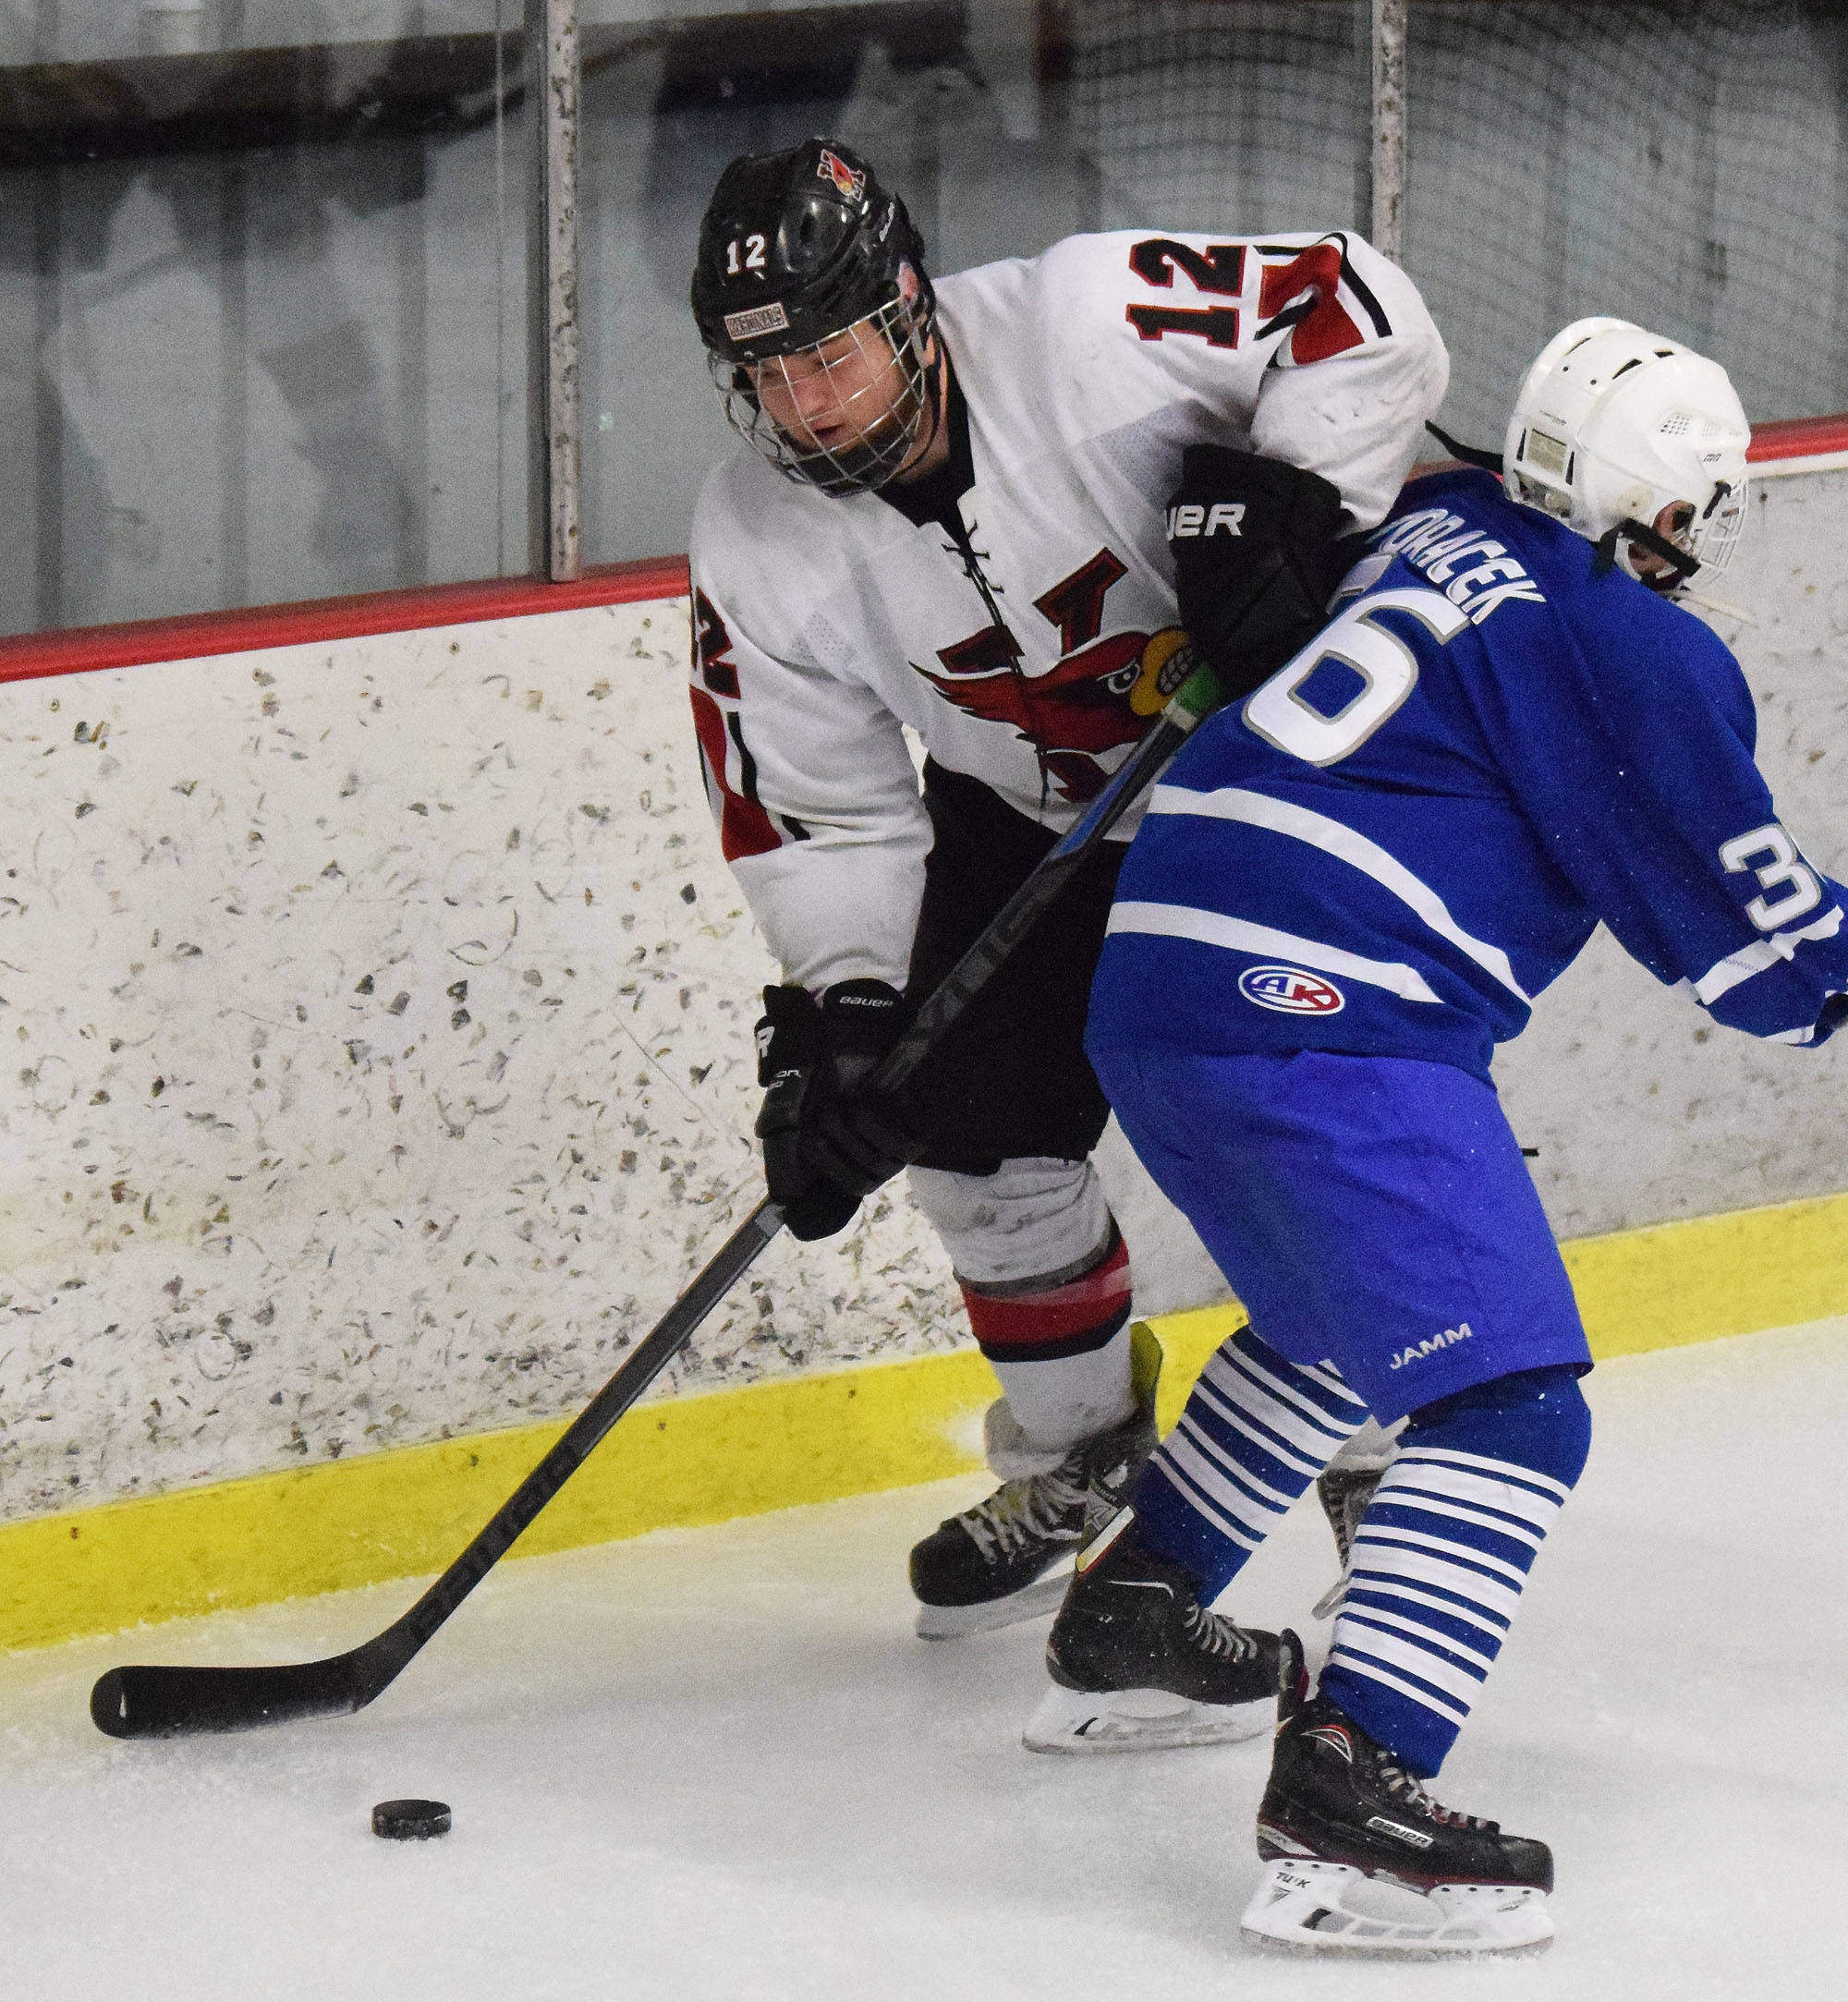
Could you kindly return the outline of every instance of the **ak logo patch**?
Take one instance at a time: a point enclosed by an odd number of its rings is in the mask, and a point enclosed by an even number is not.
[[[1299,1015],[1325,1015],[1339,1012],[1344,1007],[1344,995],[1331,982],[1303,969],[1279,965],[1261,965],[1247,968],[1240,977],[1237,985],[1242,995],[1255,1004],[1272,1011]]]

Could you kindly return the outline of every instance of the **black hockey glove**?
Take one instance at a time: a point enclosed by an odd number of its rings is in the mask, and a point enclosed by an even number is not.
[[[1218,675],[1230,699],[1238,699],[1257,687],[1326,624],[1328,601],[1362,548],[1357,538],[1342,538],[1343,504],[1338,489],[1316,474],[1240,450],[1197,443],[1183,452],[1183,478],[1167,511],[1168,540],[1173,558],[1180,620],[1196,647]]]
[[[820,1004],[802,987],[768,987],[764,991],[765,1014],[757,1025],[760,1082],[766,1089],[755,1132],[762,1143],[769,1195],[782,1207],[791,1234],[807,1241],[833,1235],[851,1220],[862,1197],[890,1179],[922,1150],[888,1102],[857,1089],[896,1037],[902,1025],[903,998],[884,982],[860,978],[828,988]]]

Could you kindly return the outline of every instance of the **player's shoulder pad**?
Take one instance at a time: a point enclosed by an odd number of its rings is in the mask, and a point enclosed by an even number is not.
[[[1029,338],[1036,352],[1064,351],[1092,346],[1099,328],[1113,330],[1122,320],[1128,274],[1127,255],[1137,232],[1065,237],[1035,257],[1003,260],[957,273],[938,282],[939,302],[947,322],[990,340]]]
[[[1730,710],[1742,701],[1749,713],[1752,704],[1743,670],[1730,647],[1693,608],[1661,597],[1633,578],[1618,576],[1613,580],[1622,585],[1623,643],[1634,651],[1644,652],[1697,686],[1708,698]],[[1619,594],[1609,594],[1613,605]]]
[[[1079,234],[1061,239],[1027,264],[1022,273],[1023,304],[1042,322],[1049,337],[1056,341],[1085,340],[1100,332],[1134,349],[1158,349],[1161,345],[1138,329],[1125,308],[1153,302],[1231,310],[1249,281],[1246,261],[1251,240],[1228,234],[1167,230],[1153,227]],[[1207,281],[1203,290],[1190,273]]]
[[[696,503],[688,546],[690,566],[696,584],[722,598],[771,650],[780,650],[774,635],[795,616],[791,631],[801,624],[802,609],[833,586],[845,562],[845,504],[786,479],[753,450],[741,446],[708,472]]]
[[[941,322],[973,405],[1014,411],[1029,430],[1076,440],[1116,428],[1173,393],[1160,379],[1159,356],[1143,353],[1125,313],[1131,280],[1128,252],[1144,231],[1066,237],[1035,258],[1008,260],[954,274],[937,284]]]

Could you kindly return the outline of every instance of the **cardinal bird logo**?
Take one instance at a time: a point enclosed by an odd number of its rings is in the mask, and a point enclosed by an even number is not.
[[[858,200],[864,185],[864,176],[851,168],[831,150],[824,148],[820,154],[817,166],[817,177],[831,180],[842,196],[848,200]]]
[[[1085,805],[1100,793],[1115,767],[1100,762],[1101,755],[1137,742],[1191,666],[1180,628],[1167,627],[1153,635],[1136,630],[1110,636],[1064,657],[1047,673],[1028,676],[1017,671],[1018,649],[1005,629],[991,627],[941,654],[948,673],[918,670],[949,702],[982,721],[1007,723],[1038,751],[1061,799]]]
[[[1034,747],[1044,770],[1065,803],[1085,805],[1101,791],[1113,768],[1100,761],[1103,755],[1137,742],[1193,666],[1181,628],[1125,631],[1102,637],[1106,597],[1129,571],[1106,547],[1033,601],[1034,610],[1060,631],[1061,657],[1046,673],[1027,674],[1019,668],[1023,650],[1005,625],[993,624],[938,652],[944,673],[916,668],[947,701],[981,721],[1006,724]]]
[[[954,664],[946,673],[919,671],[948,701],[982,721],[1006,723],[1038,749],[1062,799],[1084,805],[1100,792],[1110,774],[1098,756],[1137,741],[1147,728],[1147,718],[1134,712],[1129,698],[1140,674],[1141,654],[1149,636],[1138,631],[1112,636],[1063,659],[1049,673],[1029,676],[1017,672],[1012,637],[991,627],[976,638],[1005,641],[1009,651],[1004,664],[958,670]],[[945,658],[960,649],[943,649]]]

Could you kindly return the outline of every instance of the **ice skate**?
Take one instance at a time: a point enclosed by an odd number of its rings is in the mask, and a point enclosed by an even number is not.
[[[1053,1683],[1024,1730],[1027,1750],[1075,1754],[1167,1749],[1234,1741],[1261,1734],[1269,1725],[1268,1701],[1277,1685],[1277,1641],[1271,1634],[1247,1631],[1200,1605],[1191,1574],[1140,1545],[1132,1511],[1125,1509],[1083,1554],[1049,1641],[1046,1664]]]
[[[1283,1678],[1272,1772],[1258,1814],[1258,1848],[1268,1867],[1240,1925],[1245,1941],[1261,1948],[1358,1956],[1440,1959],[1539,1952],[1550,1942],[1554,1929],[1546,1900],[1553,1881],[1552,1856],[1544,1842],[1504,1835],[1496,1823],[1443,1808],[1394,1756],[1325,1698],[1307,1699],[1300,1643],[1287,1632],[1282,1638]]]
[[[1328,1464],[1316,1482],[1318,1498],[1334,1539],[1340,1575],[1311,1608],[1313,1619],[1331,1618],[1340,1608],[1345,1595],[1354,1541],[1360,1520],[1385,1474],[1396,1457],[1398,1426],[1383,1430],[1370,1415]]]
[[[1159,1341],[1144,1322],[1131,1330],[1131,1370],[1137,1408],[1126,1421],[1076,1445],[1049,1470],[1014,1474],[981,1503],[946,1521],[911,1550],[910,1579],[919,1606],[915,1631],[925,1639],[956,1638],[1011,1625],[1055,1609],[1064,1596],[1075,1555],[1086,1538],[1113,1516],[1157,1441],[1154,1403],[1161,1357]]]
[[[1383,1475],[1384,1467],[1346,1466],[1337,1463],[1326,1468],[1317,1480],[1317,1494],[1335,1540],[1339,1576],[1312,1608],[1312,1618],[1329,1619],[1339,1609],[1345,1594],[1353,1543],[1359,1523]]]

